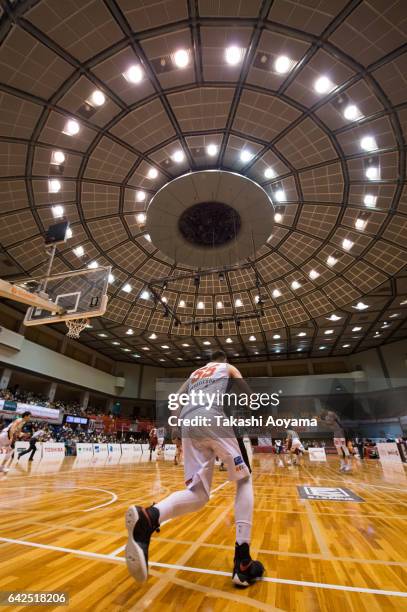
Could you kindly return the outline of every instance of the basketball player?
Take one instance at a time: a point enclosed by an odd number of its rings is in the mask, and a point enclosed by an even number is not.
[[[156,449],[158,443],[157,430],[154,426],[150,431],[149,434],[149,446],[150,456],[149,460],[151,461],[152,459],[152,454]]]
[[[23,427],[30,419],[31,415],[30,411],[25,411],[21,416],[13,421],[0,432],[0,452],[6,455],[2,466],[0,466],[0,472],[6,472],[9,470],[4,465],[13,453],[14,451],[15,442],[20,434]]]
[[[29,448],[25,450],[20,450],[18,453],[18,457],[17,461],[26,454],[31,453],[28,461],[33,461],[34,456],[37,450],[37,446],[36,445],[38,441],[42,441],[42,439],[46,436],[46,432],[42,429],[37,429],[39,430],[34,431],[31,436],[29,442]]]
[[[135,579],[141,582],[146,581],[148,574],[148,551],[151,535],[158,530],[161,523],[181,515],[200,510],[209,500],[215,457],[217,456],[227,467],[229,481],[236,481],[235,508],[236,540],[232,582],[245,588],[263,576],[264,568],[260,561],[251,560],[250,547],[253,506],[253,491],[250,471],[243,458],[233,430],[229,428],[216,428],[212,425],[192,429],[183,426],[182,439],[186,490],[176,492],[150,507],[131,506],[126,513],[126,526],[128,530],[128,540],[126,548],[126,559],[128,570]],[[250,394],[250,390],[237,369],[229,364],[223,351],[216,351],[207,365],[193,372],[187,381],[179,388],[178,395],[188,393],[190,398],[192,391],[203,390],[207,395],[218,392],[220,394],[226,393],[231,381],[235,382],[240,393]],[[190,403],[182,407],[181,418],[212,414],[224,414],[222,404],[212,405],[212,413],[208,412],[206,404],[197,406],[190,400]]]
[[[349,452],[346,443],[345,433],[338,416],[333,410],[324,410],[321,415],[321,420],[327,423],[333,430],[333,442],[340,460],[340,471],[345,472],[351,471],[351,467],[349,457]]]
[[[302,456],[300,455],[306,451],[300,440],[298,433],[293,430],[286,430],[286,441],[287,449],[289,453],[289,463],[296,466],[299,462],[296,458]]]
[[[173,436],[173,444],[175,444],[176,448],[174,459],[174,465],[178,465],[180,463],[182,455],[182,441],[181,436],[179,432],[176,432]]]

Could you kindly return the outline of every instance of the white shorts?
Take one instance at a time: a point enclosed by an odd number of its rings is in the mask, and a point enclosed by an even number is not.
[[[346,439],[344,438],[335,438],[333,439],[334,445],[338,453],[342,452],[345,456],[349,456],[350,454],[348,449],[346,445]]]
[[[229,480],[234,481],[250,476],[250,472],[244,461],[237,441],[235,437],[220,438],[216,437],[201,438],[197,439],[193,437],[184,437],[182,442],[184,461],[185,485],[190,489],[200,481],[209,495],[211,487],[215,457],[218,457],[224,464],[227,469]]]
[[[291,451],[299,450],[302,452],[306,451],[305,450],[305,449],[301,442],[299,438],[295,438],[292,440]]]

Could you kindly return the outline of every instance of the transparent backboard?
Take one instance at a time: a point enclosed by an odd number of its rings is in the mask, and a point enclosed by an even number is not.
[[[37,306],[30,306],[26,313],[24,323],[28,326],[65,321],[70,319],[89,318],[104,315],[107,305],[107,288],[111,267],[102,267],[104,268],[88,269],[49,276],[44,291],[53,303],[63,308],[62,313],[48,311]]]

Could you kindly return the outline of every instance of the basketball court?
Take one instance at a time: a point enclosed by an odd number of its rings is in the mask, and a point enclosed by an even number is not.
[[[403,610],[405,599],[406,560],[404,542],[407,497],[405,476],[396,472],[390,480],[375,466],[361,467],[351,477],[339,476],[332,461],[322,467],[294,468],[288,472],[279,468],[275,459],[262,456],[255,464],[255,508],[253,546],[266,565],[267,577],[249,591],[236,591],[230,583],[230,561],[233,538],[233,485],[225,480],[222,473],[216,475],[210,501],[205,509],[187,520],[175,519],[162,527],[151,548],[151,577],[147,584],[138,587],[125,571],[124,556],[123,513],[134,500],[145,504],[183,486],[183,471],[169,461],[73,469],[73,460],[67,457],[57,471],[26,474],[26,468],[15,468],[7,484],[7,502],[2,502],[1,565],[13,578],[7,582],[7,590],[69,591],[71,609],[121,610],[144,609],[176,609],[181,603],[195,609],[311,610],[345,606],[356,609]],[[348,487],[363,499],[363,503],[332,501],[311,501],[300,499],[297,487],[303,485],[328,488]]]
[[[0,610],[65,609],[72,611],[197,611],[275,610],[287,612],[398,611],[406,609],[407,433],[407,206],[406,192],[407,90],[407,4],[401,0],[179,0],[96,0],[87,3],[50,0],[1,0],[0,13]]]

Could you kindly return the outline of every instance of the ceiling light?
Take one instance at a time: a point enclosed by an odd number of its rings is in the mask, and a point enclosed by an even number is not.
[[[130,328],[126,331],[126,335],[133,335],[134,333],[134,331]]]
[[[274,339],[276,340],[281,338],[281,335],[279,334],[274,334],[273,336],[273,340]]]
[[[222,301],[217,301],[216,306],[217,309],[221,309],[223,308],[223,304]]]
[[[150,349],[149,347],[142,347],[142,350],[147,351],[151,350]]]
[[[185,347],[189,347],[190,345],[186,343],[183,343],[182,346]]]
[[[280,290],[278,289],[274,289],[272,292],[272,297],[275,299],[281,296],[282,294]]]
[[[327,259],[327,264],[329,267],[333,267],[337,262],[338,261],[334,256],[330,255]]]
[[[300,285],[299,281],[295,280],[293,282],[292,280],[291,287],[294,291],[295,290],[299,289],[301,287],[301,283]]]
[[[87,267],[90,269],[97,269],[99,266],[98,262],[94,260],[88,264]]]
[[[358,326],[356,326],[352,328],[352,332],[358,332],[362,330],[362,327]]]
[[[314,89],[317,93],[322,94],[328,93],[333,90],[335,86],[327,76],[321,76],[315,81],[314,85]]]
[[[380,178],[380,170],[378,166],[368,166],[365,171],[365,176],[370,180],[379,180]]]
[[[52,213],[54,218],[58,218],[63,217],[64,213],[64,209],[63,206],[59,205],[54,205],[56,206],[52,206]]]
[[[143,78],[143,72],[140,66],[138,65],[131,65],[123,74],[124,78],[129,82],[135,84],[140,83]]]
[[[133,354],[132,356],[135,358],[140,358],[140,355],[138,354]]]
[[[185,157],[184,151],[180,149],[176,151],[175,151],[171,157],[172,160],[177,163],[181,163],[184,161]]]
[[[227,338],[225,342],[229,344],[233,342],[234,341],[230,338]]]
[[[333,322],[335,322],[341,319],[342,317],[339,316],[335,314],[331,314],[333,315],[330,315],[330,317],[327,317],[327,320],[329,320]]]
[[[136,220],[139,225],[144,225],[146,221],[146,214],[144,213],[138,213],[136,216]]]
[[[166,303],[167,303],[168,300],[167,299],[164,295],[162,298],[161,296],[161,302]]]
[[[280,74],[284,74],[288,72],[294,63],[291,59],[286,56],[282,55],[283,56],[278,56],[274,62],[274,68],[276,72]]]
[[[320,275],[321,274],[314,269],[312,269],[309,273],[309,278],[310,276],[311,280],[316,280]]]
[[[61,151],[53,151],[51,157],[51,163],[55,165],[59,165],[65,162],[65,154]]]
[[[159,359],[160,362],[164,362],[166,360],[162,358]]]
[[[156,338],[157,340],[157,335],[154,333],[152,333],[149,337],[149,339],[155,340]]]
[[[401,303],[400,301],[400,305],[406,305],[407,303],[407,299],[403,300]]]
[[[324,350],[328,347],[325,346],[319,346],[319,350]]]
[[[361,148],[365,151],[372,151],[377,149],[378,148],[377,143],[374,137],[372,136],[366,136],[361,139],[360,144]]]
[[[306,332],[301,332],[296,335],[299,337],[304,337],[306,336]]]
[[[144,237],[147,241],[151,243],[152,239],[151,241],[151,237],[148,233],[144,235]]]
[[[144,191],[140,190],[136,192],[136,199],[139,203],[140,202],[144,201],[146,197],[146,193]]]
[[[283,189],[279,189],[275,192],[274,193],[274,198],[279,202],[285,202],[287,198],[286,199],[286,194],[284,190]]]
[[[256,337],[253,335],[252,334],[249,338],[249,341],[253,342],[256,341]]]
[[[203,301],[199,301],[197,304],[197,308],[200,309],[204,309],[205,307],[204,303]]]
[[[266,167],[264,171],[264,177],[267,179],[271,179],[275,177],[276,175],[274,171],[271,167]]]
[[[342,241],[342,248],[347,251],[348,251],[352,248],[354,243],[350,240],[350,239],[346,238]]]
[[[152,180],[156,178],[157,178],[158,174],[158,170],[156,168],[152,167],[148,170],[147,177]]]
[[[116,341],[112,341],[112,344],[116,346],[119,346],[120,344],[120,342]]]
[[[239,298],[238,297],[235,301],[235,307],[242,307],[243,305],[243,303],[241,299]]]
[[[127,292],[125,293],[130,293],[132,290],[131,284],[127,283],[122,287],[122,291]]]
[[[143,290],[140,295],[140,298],[145,300],[149,300],[151,296],[150,292],[147,290]]]
[[[108,277],[108,281],[110,285],[111,284],[115,282],[115,276],[111,273],[109,273]]]
[[[357,309],[358,310],[362,311],[368,308],[369,306],[361,301],[359,301],[353,308]]]
[[[50,179],[48,182],[48,192],[51,193],[57,193],[61,190],[62,184],[58,179]]]
[[[327,329],[329,330],[325,330],[324,333],[326,335],[331,335],[335,332],[334,331],[333,329]]]
[[[395,318],[399,316],[399,313],[394,313],[390,315],[389,314],[389,318]]]
[[[72,238],[73,234],[73,232],[71,228],[69,226],[66,231],[65,238],[68,239]]]
[[[362,114],[356,105],[352,104],[346,106],[343,113],[345,119],[352,121],[359,119],[363,116]]]
[[[178,304],[179,307],[184,308],[186,307],[186,304],[184,300],[180,300]]]
[[[73,119],[69,119],[65,124],[63,131],[64,134],[71,136],[78,134],[80,127],[79,122]]]
[[[355,228],[360,231],[364,231],[367,225],[368,220],[360,217],[358,217],[355,221]]]
[[[73,253],[78,257],[82,257],[84,254],[84,250],[83,246],[79,246],[73,249]]]
[[[207,346],[211,345],[211,342],[207,340],[206,340],[202,342],[204,343],[203,344]]]
[[[106,98],[103,92],[99,90],[95,90],[91,95],[90,102],[91,100],[92,105],[98,106],[102,106],[105,102]]]
[[[243,149],[240,153],[240,160],[245,163],[251,161],[254,156],[248,149]]]
[[[283,219],[283,215],[281,213],[277,212],[274,216],[274,221],[277,223],[281,223]]]
[[[164,349],[168,349],[171,348],[167,345],[161,345],[161,348]]]
[[[244,51],[243,49],[236,46],[231,46],[225,49],[225,58],[226,62],[230,65],[237,65],[242,59]]]
[[[98,336],[104,338],[108,337],[107,334],[103,333],[98,333]]]
[[[207,154],[212,157],[216,156],[218,152],[218,146],[214,144],[209,144],[208,146],[207,144],[206,150]]]
[[[189,63],[189,53],[187,50],[183,49],[178,49],[173,55],[173,61],[175,65],[179,68],[185,68]]]
[[[352,345],[348,344],[344,344],[343,343],[342,348],[348,348]]]
[[[121,349],[125,352],[130,352],[131,349],[127,348],[126,348]]]
[[[372,207],[372,208],[376,206],[377,196],[369,194],[366,194],[364,197],[364,204],[368,207]]]
[[[301,352],[302,350],[302,349],[300,346],[298,349],[297,347],[297,352]]]

